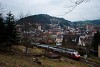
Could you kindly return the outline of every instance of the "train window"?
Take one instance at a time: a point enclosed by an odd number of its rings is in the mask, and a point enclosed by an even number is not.
[[[77,55],[81,55],[77,52],[76,53]]]
[[[75,54],[72,54],[72,56],[75,56]]]
[[[71,55],[69,52],[68,55]]]

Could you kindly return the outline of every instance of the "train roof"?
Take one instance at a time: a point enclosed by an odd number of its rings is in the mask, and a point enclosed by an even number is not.
[[[67,48],[59,47],[59,48],[64,50],[67,51],[74,52],[78,52],[76,50]]]

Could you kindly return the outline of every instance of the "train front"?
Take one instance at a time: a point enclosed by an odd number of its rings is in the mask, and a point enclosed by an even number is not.
[[[78,52],[74,52],[74,54],[73,58],[76,59],[80,59],[80,54]]]

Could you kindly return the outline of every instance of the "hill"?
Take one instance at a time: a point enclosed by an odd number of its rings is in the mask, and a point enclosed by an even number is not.
[[[93,20],[91,21],[93,24],[100,25],[100,19],[98,20]]]
[[[100,25],[100,19],[96,20],[93,20],[81,21],[72,22],[70,25],[75,26],[84,26],[88,24],[91,25]]]
[[[86,24],[91,24],[96,25],[100,25],[100,19],[96,19],[98,20],[92,20],[82,21]]]
[[[69,26],[70,24],[68,23],[72,22],[64,19],[65,18],[59,18],[47,15],[48,14],[37,14],[39,15],[34,15],[22,18],[16,22],[18,23],[16,24],[21,24],[29,22],[29,23],[34,24],[40,24],[44,27],[47,27],[49,23],[50,24],[57,24],[62,27]]]

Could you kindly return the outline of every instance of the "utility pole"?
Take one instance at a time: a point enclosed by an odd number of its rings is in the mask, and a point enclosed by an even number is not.
[[[85,46],[85,52],[84,57],[86,63],[87,61],[87,48]]]

